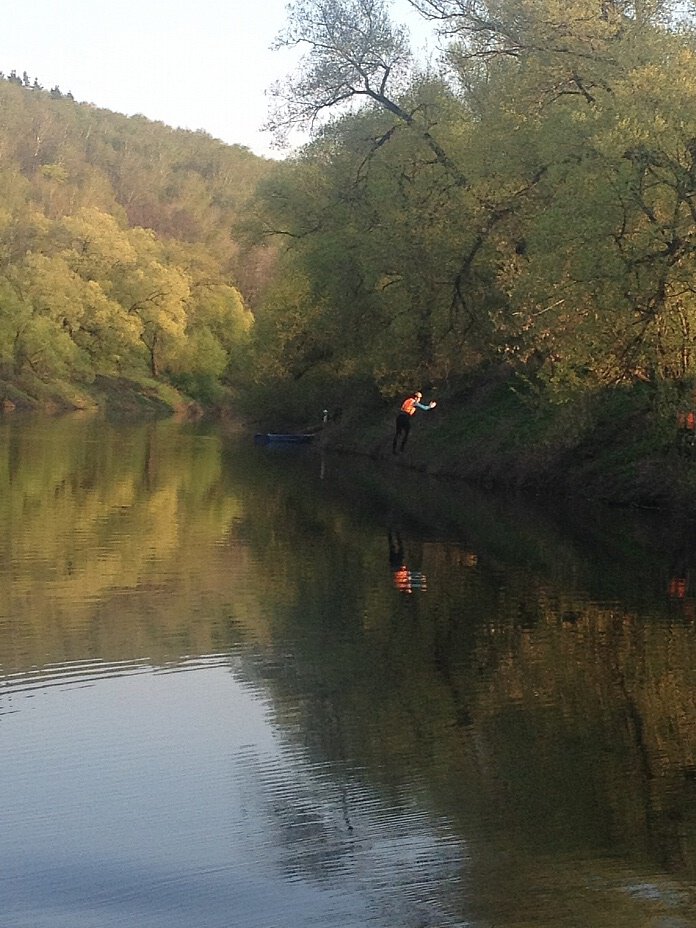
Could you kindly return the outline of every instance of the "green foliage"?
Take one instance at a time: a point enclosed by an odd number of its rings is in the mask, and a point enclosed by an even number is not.
[[[373,100],[382,100],[385,82],[404,72],[410,58],[405,30],[394,27],[390,20],[383,0],[345,0],[341,4],[329,0],[298,0],[288,5],[288,19],[286,28],[278,40],[278,47],[304,45],[307,50],[303,65],[294,78],[274,88],[280,104],[270,122],[271,127],[281,131],[296,124],[316,120],[323,112],[337,105],[363,97]]]
[[[406,56],[403,32],[388,20],[382,4],[349,0],[305,0],[289,7],[289,24],[279,42],[303,44],[309,51],[295,74],[275,90],[283,106],[277,125],[303,123],[314,130],[314,141],[257,189],[257,228],[285,246],[280,279],[267,293],[254,335],[259,380],[295,382],[323,372],[369,379],[387,396],[415,382],[453,384],[480,366],[502,364],[531,374],[537,387],[558,404],[607,386],[676,381],[695,375],[696,190],[696,34],[670,17],[670,4],[544,0],[463,3],[458,0],[421,0],[413,5],[440,28],[450,72],[405,75]]]
[[[198,396],[220,396],[231,360],[245,350],[252,316],[237,281],[243,279],[250,292],[258,291],[271,266],[256,262],[254,247],[246,252],[252,268],[241,274],[244,258],[234,230],[258,179],[273,167],[239,146],[226,146],[204,134],[178,131],[140,118],[131,119],[75,102],[72,98],[11,77],[0,81],[0,359],[4,376],[57,384],[59,380],[87,384],[105,375],[139,380],[145,375],[194,385]]]
[[[442,65],[425,72],[413,66],[404,29],[391,21],[381,0],[305,0],[292,4],[280,45],[299,44],[308,52],[295,74],[275,88],[278,128],[308,125],[313,141],[286,162],[270,163],[210,138],[88,107],[20,80],[0,81],[0,363],[16,377],[67,378],[81,384],[103,376],[154,377],[214,399],[230,388],[241,403],[301,417],[354,395],[391,397],[417,383],[451,389],[482,368],[510,368],[535,385],[534,397],[558,406],[609,387],[649,383],[653,390],[696,376],[696,244],[696,32],[671,18],[670,3],[579,0],[419,0],[414,6],[439,27],[446,54]]]

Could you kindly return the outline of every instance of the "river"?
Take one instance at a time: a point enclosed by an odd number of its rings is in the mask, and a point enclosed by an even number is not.
[[[254,447],[251,437],[199,422],[116,423],[78,414],[61,418],[9,417],[0,422],[0,785],[0,927],[7,928],[679,928],[696,927],[696,529],[684,519],[547,500],[496,496],[380,463],[303,448]]]

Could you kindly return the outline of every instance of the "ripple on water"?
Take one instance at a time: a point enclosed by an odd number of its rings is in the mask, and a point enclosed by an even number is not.
[[[139,662],[55,664],[40,674],[16,675],[7,685],[18,715],[4,719],[6,788],[0,830],[13,838],[0,853],[0,887],[9,924],[109,928],[113,926],[227,928],[231,923],[253,928],[403,926],[460,925],[447,911],[448,881],[455,881],[462,857],[460,845],[415,805],[385,803],[358,770],[341,779],[330,763],[313,763],[305,750],[280,738],[261,690],[235,675],[233,655],[213,654],[172,667],[150,668]]]

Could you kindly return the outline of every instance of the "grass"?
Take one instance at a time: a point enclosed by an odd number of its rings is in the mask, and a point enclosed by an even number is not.
[[[610,389],[579,395],[573,402],[557,403],[540,400],[527,383],[498,378],[473,384],[468,390],[441,396],[437,411],[416,414],[405,455],[391,456],[395,409],[357,410],[348,423],[333,429],[327,440],[332,447],[390,460],[396,465],[488,485],[599,498],[626,505],[669,506],[696,511],[696,461],[678,455],[675,410],[647,386]]]

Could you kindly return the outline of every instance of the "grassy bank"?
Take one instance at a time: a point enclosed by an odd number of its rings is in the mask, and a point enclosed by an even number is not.
[[[536,493],[571,494],[626,505],[672,508],[696,512],[696,455],[683,454],[675,422],[680,406],[677,396],[645,385],[599,391],[563,402],[545,401],[528,383],[500,374],[439,396],[437,410],[416,415],[405,453],[392,454],[395,406],[347,411],[339,422],[330,426],[324,438],[327,447],[392,461],[395,467],[407,467],[483,485],[528,490]]]
[[[470,383],[426,393],[426,400],[437,397],[438,407],[431,412],[417,412],[405,453],[392,454],[394,419],[400,401],[380,402],[370,390],[350,390],[353,405],[345,401],[340,415],[321,432],[319,442],[329,449],[376,459],[396,468],[408,468],[489,487],[506,488],[547,495],[567,495],[607,501],[615,504],[677,510],[696,515],[696,447],[685,454],[677,428],[677,415],[696,404],[696,395],[689,385],[655,387],[647,384],[582,393],[571,399],[553,401],[531,382],[500,370],[482,375]],[[6,412],[38,410],[58,413],[79,409],[95,409],[115,416],[158,417],[212,413],[172,387],[152,380],[98,377],[88,387],[31,380],[0,382],[0,405]],[[244,408],[234,411],[254,422],[250,430],[300,431],[304,424],[289,417],[304,404],[297,403],[282,411],[273,403],[273,421],[250,416]],[[305,424],[313,429],[321,428],[320,408]],[[320,406],[318,397],[308,403],[305,396],[305,409]]]
[[[118,377],[97,377],[89,385],[78,385],[67,382],[56,382],[46,383],[37,378],[26,376],[22,379],[11,381],[0,381],[0,408],[6,413],[36,411],[55,413],[92,409],[120,416],[168,416],[176,413],[200,411],[200,406],[170,386],[150,379],[136,380]]]

